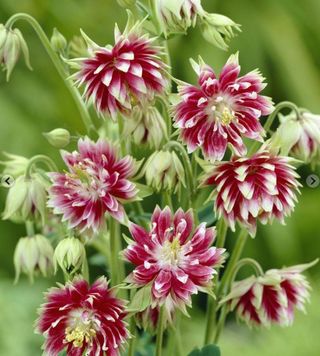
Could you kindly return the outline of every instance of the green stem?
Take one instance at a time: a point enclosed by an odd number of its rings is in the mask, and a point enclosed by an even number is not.
[[[116,242],[118,237],[117,234],[117,224],[113,218],[109,218],[109,239],[110,259],[109,263],[111,278],[111,282],[112,286],[119,284],[118,266],[117,249],[117,242]]]
[[[8,19],[6,23],[6,28],[11,28],[17,20],[18,21],[22,20],[29,23],[35,31],[48,54],[56,69],[63,80],[66,86],[74,100],[77,106],[84,124],[86,128],[88,134],[95,129],[89,113],[87,108],[81,97],[79,91],[75,88],[71,79],[67,79],[65,69],[60,59],[56,53],[52,48],[49,40],[39,23],[31,16],[27,14],[23,13],[17,13]]]
[[[173,204],[172,200],[171,193],[170,193],[166,191],[164,191],[162,196],[163,198],[163,207],[167,206],[165,205],[169,206],[169,207],[173,212]]]
[[[136,327],[134,318],[133,315],[130,319],[130,328],[129,326],[131,337],[129,341],[128,352],[128,356],[134,356],[135,345],[136,337]]]
[[[162,351],[163,337],[164,331],[165,313],[165,308],[163,305],[160,309],[160,311],[157,328],[156,345],[156,350],[155,354],[156,356],[160,356],[162,355]]]
[[[120,145],[121,153],[122,158],[126,153],[126,143],[123,134],[124,128],[123,117],[120,115],[118,115],[118,132]]]
[[[43,163],[48,167],[50,171],[55,172],[59,171],[58,170],[57,166],[51,158],[45,155],[37,155],[33,157],[30,160],[26,169],[25,177],[28,179],[30,179],[33,166],[37,163]]]
[[[31,237],[35,235],[34,225],[33,221],[28,220],[28,221],[25,222],[26,230],[28,238],[29,237]]]
[[[213,336],[213,331],[215,327],[216,322],[216,318],[217,300],[210,297],[208,297],[207,317],[206,326],[204,345],[206,345],[210,343]],[[224,246],[228,228],[226,222],[222,219],[218,221],[217,228],[217,240],[216,245],[218,248],[222,248]],[[217,273],[216,282],[215,281],[217,287],[218,284],[218,280],[219,276]]]
[[[278,103],[275,107],[274,111],[270,114],[264,125],[264,129],[267,133],[269,131],[275,119],[279,112],[285,108],[289,109],[294,110],[298,118],[300,115],[299,108],[293,103],[288,101],[284,101],[279,103]],[[248,155],[250,155],[256,152],[258,148],[260,143],[256,140],[252,145],[249,151]]]

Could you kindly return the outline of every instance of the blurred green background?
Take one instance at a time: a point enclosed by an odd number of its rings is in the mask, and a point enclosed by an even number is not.
[[[190,31],[188,37],[178,37],[169,41],[174,75],[184,80],[194,82],[195,78],[188,61],[189,56],[195,58],[199,54],[210,64],[218,70],[230,54],[239,50],[243,72],[259,67],[269,83],[265,92],[276,101],[289,100],[320,114],[320,27],[319,22],[320,0],[202,0],[203,6],[208,11],[225,14],[242,26],[242,33],[231,42],[229,53],[222,52],[206,43],[197,28]],[[5,82],[4,74],[0,74],[0,150],[28,156],[39,153],[45,153],[56,159],[59,154],[48,146],[41,133],[57,127],[64,127],[73,132],[84,132],[76,107],[34,33],[26,23],[19,23],[18,27],[22,30],[30,49],[33,72],[29,72],[20,60],[9,83]],[[0,222],[0,356],[29,356],[40,355],[41,337],[33,334],[32,324],[36,317],[36,309],[42,300],[42,292],[54,281],[39,279],[31,287],[23,277],[17,286],[13,286],[14,273],[12,259],[15,244],[19,238],[25,234],[23,226],[18,226],[8,222]],[[320,256],[319,210],[320,188],[314,189],[306,187],[305,180],[310,172],[306,167],[300,171],[303,188],[299,203],[292,217],[288,219],[286,228],[277,224],[260,228],[257,237],[248,243],[245,254],[258,259],[265,268],[308,262]],[[313,288],[311,305],[307,306],[308,315],[298,314],[293,326],[285,329],[277,328],[260,331],[251,331],[245,326],[235,324],[231,319],[222,339],[221,347],[223,356],[243,355],[278,356],[320,355],[320,339],[318,335],[320,322],[320,265],[310,271]],[[113,27],[115,21],[122,27],[126,18],[125,13],[114,0],[0,0],[0,24],[17,11],[31,13],[40,23],[50,37],[53,27],[57,27],[69,40],[82,29],[99,44],[113,43]],[[194,307],[192,321],[184,320],[183,337],[187,353],[194,345],[201,345],[204,325],[204,310]],[[0,194],[2,210],[6,191],[2,187]],[[234,237],[230,236],[229,241],[230,246]]]

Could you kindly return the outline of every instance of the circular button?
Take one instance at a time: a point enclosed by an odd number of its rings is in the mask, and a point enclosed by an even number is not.
[[[307,185],[311,188],[317,188],[319,186],[320,182],[319,176],[316,175],[316,174],[312,174],[308,176],[306,180]]]
[[[14,185],[15,181],[13,177],[10,175],[3,175],[1,178],[1,185],[6,188],[10,188]]]

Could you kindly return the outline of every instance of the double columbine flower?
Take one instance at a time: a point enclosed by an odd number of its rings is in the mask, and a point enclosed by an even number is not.
[[[263,128],[259,121],[260,116],[270,114],[273,108],[271,100],[267,97],[259,94],[266,85],[262,83],[264,79],[257,70],[251,72],[239,78],[240,68],[238,61],[238,55],[232,55],[223,68],[218,79],[213,70],[201,60],[199,65],[193,62],[193,66],[198,76],[198,86],[184,83],[179,86],[179,101],[173,108],[175,127],[179,128],[181,140],[187,145],[190,153],[200,147],[205,157],[212,160],[219,160],[223,159],[228,143],[232,146],[236,154],[242,156],[246,154],[247,150],[242,140],[242,136],[257,140],[262,141]]]
[[[257,220],[260,220],[264,224],[275,218],[284,223],[284,217],[289,215],[293,210],[297,200],[296,194],[299,190],[300,183],[297,181],[298,175],[295,171],[295,168],[291,165],[292,159],[282,156],[274,156],[266,151],[255,153],[252,157],[246,158],[240,158],[234,157],[228,162],[220,162],[215,164],[208,172],[204,181],[206,184],[215,186],[213,193],[215,200],[215,209],[219,216],[223,216],[232,230],[235,231],[235,222],[237,221],[246,228],[247,228],[251,236],[255,236]]]
[[[215,228],[206,228],[204,223],[200,224],[194,231],[192,211],[184,212],[180,209],[173,215],[168,206],[163,210],[156,206],[151,219],[152,227],[150,232],[135,224],[130,224],[130,232],[134,240],[124,252],[124,257],[137,267],[128,278],[128,281],[139,287],[151,285],[152,301],[152,307],[159,305],[164,305],[168,314],[176,307],[185,311],[185,305],[191,305],[191,295],[196,293],[200,290],[205,291],[211,287],[212,279],[216,272],[215,268],[221,265],[224,259],[223,255],[224,249],[214,247],[210,247],[215,239]]]
[[[131,29],[121,34],[118,28],[115,29],[115,46],[100,47],[88,39],[89,43],[91,47],[92,57],[81,61],[80,70],[76,75],[78,85],[85,84],[85,95],[87,99],[92,98],[97,110],[101,113],[106,112],[110,114],[112,118],[116,118],[118,112],[129,114],[132,107],[136,104],[141,104],[145,105],[145,102],[150,100],[157,94],[162,94],[167,86],[167,81],[165,71],[165,64],[160,60],[161,48],[153,45],[154,39],[149,39],[146,34],[142,34],[139,28],[142,24],[138,24]]]
[[[49,206],[54,208],[54,213],[59,214],[63,214],[63,221],[69,221],[69,229],[76,228],[81,232],[86,231],[95,233],[99,232],[104,225],[105,220],[104,216],[106,212],[121,222],[123,222],[125,215],[124,209],[121,203],[135,199],[137,192],[135,185],[128,180],[134,175],[135,171],[133,159],[129,156],[118,159],[114,148],[106,141],[100,138],[96,143],[87,138],[78,140],[78,152],[74,151],[73,153],[63,152],[62,156],[70,172],[62,173],[51,173],[50,176],[53,183],[49,191],[50,195]]]
[[[299,265],[281,269],[273,269],[266,272],[263,276],[257,277],[253,276],[239,282],[235,282],[230,293],[221,303],[229,303],[230,310],[236,310],[237,316],[246,322],[249,326],[254,325],[268,326],[271,324],[279,324],[283,326],[289,325],[293,322],[295,308],[304,312],[304,304],[309,300],[309,296],[310,287],[309,283],[301,273],[308,268],[312,266],[315,262],[309,264]]]
[[[81,355],[85,354],[89,356],[102,355],[115,356],[120,354],[120,346],[128,338],[128,333],[124,319],[125,315],[124,306],[124,302],[114,296],[112,291],[108,289],[106,278],[102,277],[91,286],[84,280],[80,279],[76,279],[72,282],[68,282],[65,286],[50,289],[46,296],[46,301],[43,305],[40,311],[40,315],[37,325],[38,331],[44,335],[46,339],[44,349],[47,355],[57,355],[65,349],[68,356]]]

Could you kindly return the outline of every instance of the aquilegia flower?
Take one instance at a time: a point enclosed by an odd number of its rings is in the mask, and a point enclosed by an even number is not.
[[[47,355],[57,356],[61,351],[65,350],[68,356],[82,355],[84,354],[89,356],[102,355],[115,356],[120,354],[119,347],[124,343],[128,336],[128,332],[124,320],[125,315],[124,306],[124,302],[114,296],[112,291],[108,289],[108,284],[105,278],[101,277],[91,286],[84,280],[80,279],[76,279],[72,282],[68,282],[65,286],[50,289],[46,296],[46,301],[42,306],[37,324],[37,331],[43,334],[46,338],[44,348]]]
[[[187,145],[189,153],[200,147],[205,157],[215,161],[223,159],[228,143],[232,146],[236,154],[242,156],[246,154],[247,150],[242,140],[242,136],[257,140],[262,141],[263,128],[259,121],[260,116],[270,114],[273,108],[271,99],[259,94],[266,85],[263,81],[264,79],[257,70],[251,72],[239,78],[240,68],[237,55],[232,55],[223,68],[218,79],[213,70],[201,60],[200,64],[192,63],[198,77],[198,86],[185,83],[179,86],[179,101],[173,108],[175,127],[179,128],[181,140]]]
[[[204,291],[211,286],[212,278],[216,272],[215,268],[221,265],[224,259],[223,255],[224,249],[211,247],[215,237],[215,228],[206,228],[204,223],[200,224],[193,232],[193,218],[191,210],[184,212],[181,208],[173,215],[168,206],[163,210],[156,206],[151,219],[152,227],[150,232],[135,224],[130,224],[130,232],[134,239],[124,252],[124,257],[137,267],[128,278],[128,281],[139,287],[151,285],[152,301],[152,307],[159,305],[165,305],[168,315],[176,307],[184,310],[186,305],[191,305],[191,295],[197,293],[199,289]]]
[[[293,322],[295,309],[303,311],[305,303],[309,301],[310,293],[310,286],[308,280],[300,273],[312,266],[315,262],[312,263],[280,269],[275,269],[267,271],[263,276],[257,277],[252,276],[248,278],[233,284],[231,291],[228,296],[222,300],[222,303],[228,302],[231,310],[236,310],[237,316],[249,325],[257,325],[268,326],[273,323],[285,326],[289,325]]]
[[[84,231],[96,233],[103,227],[105,221],[104,216],[106,212],[121,222],[124,218],[125,214],[122,203],[132,200],[136,195],[137,191],[134,184],[129,180],[135,172],[134,163],[132,157],[128,156],[118,160],[114,147],[106,141],[100,138],[96,143],[87,138],[78,140],[78,151],[71,153],[63,151],[62,156],[70,172],[62,173],[50,173],[53,184],[49,190],[50,198],[48,205],[54,209],[54,213],[63,215],[62,221],[68,221],[70,228],[77,228],[80,232]]]
[[[275,218],[279,219],[284,225],[284,217],[289,215],[293,210],[297,200],[296,193],[301,185],[297,180],[298,176],[293,166],[291,165],[292,159],[284,156],[274,156],[266,151],[255,153],[251,158],[240,158],[234,157],[228,162],[222,162],[216,163],[206,175],[204,183],[210,185],[214,185],[215,189],[213,193],[215,200],[215,209],[219,216],[223,216],[232,230],[235,231],[235,222],[237,221],[246,228],[247,228],[251,236],[255,236],[257,219],[265,224]]]
[[[80,71],[76,74],[78,85],[85,84],[85,95],[87,99],[92,98],[98,112],[106,112],[110,114],[112,118],[116,118],[117,112],[121,112],[128,115],[134,104],[138,103],[142,103],[153,98],[157,94],[162,94],[167,86],[167,81],[165,71],[165,64],[160,60],[161,48],[153,45],[154,39],[150,39],[138,29],[138,24],[128,32],[121,34],[116,26],[115,32],[115,45],[112,47],[101,47],[96,44],[92,50],[92,57],[82,60]]]
[[[280,153],[285,155],[289,154],[306,163],[320,162],[320,115],[316,115],[302,110],[297,118],[297,113],[293,112],[286,116],[279,114],[280,125],[270,141],[271,146],[280,148]]]

